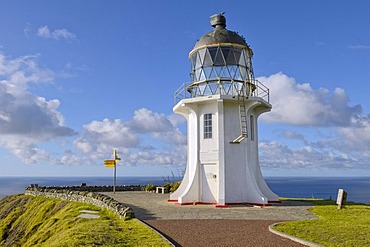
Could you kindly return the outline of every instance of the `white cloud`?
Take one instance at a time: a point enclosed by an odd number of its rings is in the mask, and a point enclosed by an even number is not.
[[[115,147],[123,156],[123,163],[126,165],[154,165],[177,166],[184,165],[186,158],[186,137],[170,120],[172,117],[157,113],[145,108],[142,108],[135,111],[132,120],[125,122],[119,119],[112,120],[106,119],[99,121],[94,121],[84,126],[84,131],[82,137],[75,141],[75,145],[76,149],[83,153],[84,162],[92,164],[107,158]],[[160,143],[156,146],[148,146],[149,135]],[[64,160],[70,160],[67,155],[75,156],[75,153],[64,154]]]
[[[125,164],[131,165],[150,164],[154,165],[179,166],[184,164],[186,151],[186,136],[178,130],[177,125],[183,123],[182,119],[154,112],[146,108],[138,109],[134,114],[132,120],[125,122],[119,119],[111,120],[93,121],[83,126],[85,130],[80,137],[74,141],[75,150],[68,150],[63,153],[59,151],[51,153],[39,147],[41,143],[49,142],[58,137],[68,137],[78,134],[72,129],[64,126],[64,117],[58,110],[61,103],[58,99],[48,99],[31,93],[28,89],[28,84],[51,83],[54,79],[54,73],[47,69],[40,68],[37,62],[38,56],[26,56],[15,58],[10,58],[0,53],[0,136],[1,134],[0,146],[7,149],[25,163],[47,162],[53,164],[97,164],[111,154],[113,148],[117,148],[125,157]],[[149,149],[145,143],[149,135],[160,144]],[[44,34],[49,32],[44,28]]]
[[[54,73],[48,69],[40,68],[37,63],[39,56],[35,55],[31,55],[23,56],[16,58],[10,58],[6,56],[0,52],[0,81],[2,80],[7,84],[15,86],[25,87],[27,84],[32,83],[36,84],[39,83],[51,83],[54,79]]]
[[[145,108],[140,109],[135,111],[134,115],[133,120],[130,124],[131,128],[136,132],[141,133],[150,133],[154,137],[158,139],[166,140],[168,142],[178,144],[186,144],[186,136],[182,133],[180,131],[176,126],[183,123],[183,117],[179,118],[174,117],[174,115],[167,116],[163,114],[155,113]]]
[[[17,157],[25,163],[28,164],[35,163],[43,161],[50,161],[50,157],[48,153],[44,150],[39,148],[33,141],[27,138],[23,138],[18,136],[11,135],[6,137],[6,140],[1,140],[0,145],[4,146],[8,149]]]
[[[123,121],[118,119],[114,120],[105,119],[102,121],[94,121],[84,126],[85,130],[83,134],[83,138],[76,141],[76,147],[82,151],[86,153],[90,151],[96,152],[97,151],[106,152],[108,149],[109,151],[114,147],[135,147],[139,145],[139,139],[138,135],[131,130]]]
[[[358,169],[367,169],[370,163],[370,116],[364,115],[360,105],[351,106],[349,98],[344,89],[336,88],[332,91],[324,88],[314,89],[307,83],[299,83],[293,78],[282,73],[278,73],[267,77],[257,78],[270,89],[270,99],[272,106],[272,111],[261,116],[261,120],[271,123],[279,123],[278,136],[284,138],[279,141],[267,140],[260,143],[260,160],[262,165],[268,168],[291,169],[314,169],[318,170],[327,169],[345,170],[349,168]],[[293,125],[295,131],[290,130]],[[314,136],[311,131],[317,132]],[[310,134],[306,137],[308,129]]]
[[[338,138],[331,140],[327,141],[326,144],[331,146],[343,152],[354,152],[362,154],[362,155],[370,158],[370,117],[363,116],[352,120],[352,125],[348,127],[343,127],[335,129]]]
[[[315,90],[307,83],[297,83],[295,79],[280,72],[268,77],[259,77],[258,79],[270,89],[270,97],[273,108],[271,112],[262,116],[263,120],[273,123],[279,123],[296,125],[315,126],[350,126],[353,118],[358,116],[362,111],[361,105],[349,106],[349,99],[345,91],[340,88],[336,88],[332,93],[328,89],[322,88]]]
[[[48,154],[36,145],[40,142],[48,141],[60,137],[67,137],[77,134],[74,130],[64,126],[64,119],[62,115],[58,110],[60,103],[58,99],[47,100],[44,98],[33,94],[26,88],[29,83],[51,82],[54,78],[53,73],[49,70],[40,68],[37,63],[38,56],[25,56],[13,59],[6,56],[0,53],[0,134],[2,137],[0,144],[8,149],[15,155],[27,163],[31,163],[50,158]]]
[[[274,168],[290,170],[306,170],[308,171],[313,170],[332,169],[341,170],[351,168],[365,168],[364,164],[359,161],[359,157],[350,153],[346,153],[340,152],[329,147],[325,148],[316,148],[313,146],[308,145],[301,148],[293,148],[281,143],[274,141],[270,141],[268,142],[261,142],[259,146],[260,152],[260,161],[262,166],[269,169]]]
[[[167,117],[163,114],[155,113],[145,108],[141,108],[141,109],[135,111],[134,114],[133,120],[131,124],[131,128],[138,132],[143,133],[161,132],[165,132],[170,130],[173,128],[172,124]]]
[[[76,39],[76,35],[73,33],[64,28],[60,29],[58,29],[50,30],[48,26],[45,25],[38,28],[37,32],[37,36],[48,39],[53,39],[57,40],[61,39],[68,40],[72,40]]]

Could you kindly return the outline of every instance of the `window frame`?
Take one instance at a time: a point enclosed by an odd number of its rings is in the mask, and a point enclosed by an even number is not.
[[[205,113],[203,116],[203,138],[206,139],[212,139],[213,137],[213,125],[212,121],[213,121],[212,113]]]

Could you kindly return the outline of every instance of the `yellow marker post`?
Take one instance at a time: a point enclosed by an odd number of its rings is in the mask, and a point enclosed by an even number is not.
[[[114,150],[113,155],[114,159],[112,160],[104,160],[104,163],[105,167],[110,168],[114,168],[114,180],[113,189],[113,193],[115,193],[116,187],[116,163],[120,160],[122,159],[117,156],[117,152],[118,151]]]

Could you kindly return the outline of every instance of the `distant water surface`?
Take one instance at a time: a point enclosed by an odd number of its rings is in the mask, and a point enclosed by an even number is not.
[[[306,198],[319,198],[336,200],[338,191],[341,188],[345,190],[348,194],[347,200],[362,203],[370,204],[370,177],[294,177],[270,177],[265,179],[270,188],[281,197]]]
[[[337,193],[339,188],[345,189],[348,193],[348,200],[363,203],[370,204],[370,177],[306,177],[267,177],[266,181],[272,190],[281,197],[308,198],[320,198],[336,200]],[[77,186],[83,183],[90,185],[112,185],[113,181],[112,177],[0,177],[0,198],[12,194],[24,193],[24,188],[30,184],[38,184],[41,186]],[[165,183],[163,177],[117,177],[117,185],[146,185],[152,183],[158,185]]]

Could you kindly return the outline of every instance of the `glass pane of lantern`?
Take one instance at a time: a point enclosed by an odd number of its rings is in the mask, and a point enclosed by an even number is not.
[[[229,47],[223,47],[221,48],[222,54],[227,65],[227,61],[230,51],[231,48]]]
[[[191,80],[192,82],[196,81],[195,76],[195,72],[193,72],[190,74]]]
[[[223,93],[226,95],[230,95],[231,93],[230,94],[231,89],[230,91],[231,87],[231,83],[226,81],[220,82],[222,83]]]
[[[201,96],[202,94],[198,85],[196,88],[196,96]]]
[[[204,95],[204,91],[206,86],[205,84],[201,84],[198,86],[200,91],[200,95]]]
[[[244,50],[242,50],[239,62],[240,65],[245,66],[246,66],[245,54]]]
[[[235,78],[237,80],[243,80],[243,79],[240,73],[241,72],[238,65],[235,75],[234,79]]]
[[[211,77],[212,67],[204,67],[203,69],[206,77],[207,79],[211,78],[210,75]]]
[[[228,65],[233,65],[237,64],[236,60],[235,59],[234,52],[234,48],[231,48],[229,53],[227,57],[227,61],[226,61]]]
[[[202,63],[200,59],[199,54],[200,53],[196,52],[196,61],[195,65],[196,63],[195,67],[196,69],[201,67],[202,65]]]
[[[243,84],[241,83],[235,82],[234,85],[235,92],[237,92],[237,94],[241,94],[243,89]]]
[[[244,80],[248,79],[246,67],[242,66],[239,66],[240,72],[242,79],[243,80]]]
[[[241,53],[241,49],[237,48],[233,48],[233,52],[234,52],[235,59],[237,63],[237,65],[240,60]]]
[[[204,71],[202,68],[200,71],[200,75],[199,80],[201,81],[202,80],[206,80],[206,75],[205,77]]]
[[[228,69],[227,66],[222,67],[224,68],[221,75],[219,76],[222,78],[230,78],[230,74]]]
[[[229,66],[225,66],[223,72],[223,77],[226,78],[232,78],[229,70]]]
[[[195,72],[195,81],[199,81],[201,69],[197,69]]]
[[[206,49],[205,48],[198,51],[200,58],[202,66],[204,64],[204,60],[205,54]]]
[[[213,82],[211,83],[208,84],[208,85],[212,93],[212,95],[217,93],[218,89],[218,84]]]
[[[212,93],[209,87],[209,85],[206,85],[203,95],[212,95]]]
[[[238,70],[237,66],[235,65],[229,65],[228,67],[227,65],[230,75],[230,77],[234,79],[236,78],[235,75]]]
[[[217,77],[221,77],[223,70],[224,66],[215,66],[214,69],[216,71],[217,75]]]
[[[209,79],[215,78],[219,77],[218,76],[214,68],[212,68],[212,70],[210,74]]]
[[[209,49],[208,47],[209,53],[213,62],[212,65],[214,62],[216,57],[217,51],[217,47],[210,47]]]
[[[197,96],[197,92],[198,88],[197,87],[193,87],[191,91],[191,93],[193,97]]]
[[[193,53],[191,59],[192,67],[194,70],[195,67],[197,55],[197,52]]]
[[[225,61],[224,61],[223,57],[220,46],[217,50],[216,56],[214,61],[214,65],[218,66],[223,65],[225,65]]]
[[[203,64],[205,66],[213,66],[213,59],[212,61],[211,56],[207,48],[203,49],[205,50],[205,56]]]

